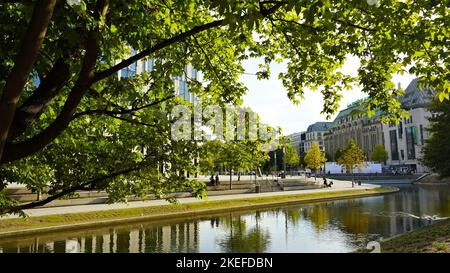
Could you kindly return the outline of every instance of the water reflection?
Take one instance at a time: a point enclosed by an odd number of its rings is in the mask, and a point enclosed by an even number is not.
[[[223,229],[227,231],[226,235],[217,240],[222,252],[266,252],[270,242],[270,234],[269,230],[261,227],[261,212],[257,211],[254,217],[254,226],[249,226],[246,219],[240,215],[233,217],[232,215],[228,218],[224,218],[222,225]],[[220,219],[216,220],[220,222]]]
[[[415,229],[433,220],[428,216],[443,217],[450,217],[450,186],[429,187],[405,186],[399,193],[383,196],[323,203],[283,208],[225,214],[203,218],[167,223],[147,223],[65,233],[58,233],[33,237],[13,239],[0,239],[0,252],[85,252],[89,253],[158,252],[348,252],[364,246],[369,241],[384,238]]]

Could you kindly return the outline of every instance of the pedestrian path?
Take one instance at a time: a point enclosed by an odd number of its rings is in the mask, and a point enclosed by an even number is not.
[[[83,205],[59,207],[38,208],[26,210],[23,211],[31,217],[51,215],[89,212],[123,209],[146,207],[165,205],[170,204],[165,200],[149,200],[147,201],[134,201],[127,204],[120,203],[114,204],[97,204]],[[349,181],[343,181],[333,180],[333,188],[326,188],[306,190],[282,191],[272,192],[256,193],[236,194],[212,196],[207,199],[210,201],[215,201],[248,198],[254,198],[272,196],[294,195],[334,191],[341,190],[352,190],[371,189],[379,187],[379,185],[365,184],[358,186],[352,187],[352,183]],[[179,198],[178,201],[183,204],[192,203],[205,202],[205,199],[197,199],[193,197],[189,197],[187,198]],[[13,215],[0,218],[1,219],[16,218],[19,216]],[[316,183],[321,183],[322,180],[318,179]]]

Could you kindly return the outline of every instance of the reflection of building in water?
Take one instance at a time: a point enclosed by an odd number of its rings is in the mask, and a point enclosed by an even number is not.
[[[143,226],[132,229],[128,229],[112,228],[108,230],[102,230],[97,232],[91,236],[76,236],[64,237],[60,239],[56,236],[52,237],[52,241],[45,238],[39,239],[39,237],[28,240],[19,240],[0,246],[0,253],[6,252],[11,253],[72,253],[76,252],[87,253],[114,253],[173,252],[198,252],[199,241],[198,228],[198,223],[181,223],[167,226]]]
[[[100,236],[88,238],[81,238],[81,252],[123,253],[164,252],[198,252],[198,230],[197,223],[182,223],[168,226],[143,227],[129,231],[123,232],[119,230],[114,230],[108,234]]]

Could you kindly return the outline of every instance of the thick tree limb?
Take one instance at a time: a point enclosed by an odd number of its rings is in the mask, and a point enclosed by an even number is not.
[[[39,117],[52,100],[59,92],[64,85],[70,79],[70,74],[69,65],[64,62],[62,58],[55,62],[53,67],[42,81],[37,89],[33,93],[16,111],[13,122],[11,126],[8,139],[13,140],[24,132],[27,127]]]
[[[14,66],[11,71],[7,79],[4,89],[2,97],[0,100],[0,161],[2,158],[5,145],[9,134],[9,130],[14,118],[15,111],[23,88],[33,67],[35,61],[39,50],[43,41],[55,7],[57,0],[39,0],[34,7],[32,16],[27,31],[23,40],[22,46],[17,55]]]
[[[60,113],[53,123],[41,132],[30,139],[20,143],[8,145],[5,150],[5,155],[1,159],[0,163],[9,162],[17,160],[39,151],[50,143],[66,129],[79,103],[92,84],[95,73],[95,66],[99,51],[99,48],[96,36],[99,29],[94,29],[89,33],[87,41],[86,50],[81,70],[79,76],[66,101]],[[109,0],[98,0],[96,4],[95,13],[95,17],[98,21],[101,16],[104,17],[107,13],[109,5]]]
[[[5,154],[1,159],[0,163],[11,162],[23,158],[40,150],[50,143],[67,128],[74,114],[79,103],[86,92],[94,82],[99,81],[111,75],[128,66],[132,63],[147,56],[152,53],[171,45],[188,37],[196,33],[221,25],[224,20],[219,20],[200,26],[195,27],[190,30],[168,39],[121,62],[115,66],[102,72],[94,74],[94,66],[98,49],[95,50],[95,54],[92,54],[94,45],[88,37],[88,46],[86,51],[85,60],[79,79],[73,88],[61,112],[54,122],[41,132],[30,139],[16,144],[6,145]],[[96,43],[94,48],[97,48]]]
[[[218,20],[203,25],[201,26],[197,26],[188,31],[179,34],[171,38],[165,40],[159,43],[154,46],[142,51],[135,55],[127,59],[122,61],[116,65],[110,68],[100,72],[96,73],[94,80],[96,82],[108,77],[124,68],[141,59],[146,57],[155,52],[182,40],[193,35],[212,28],[219,26],[223,23],[223,20]]]
[[[110,68],[100,72],[95,73],[92,65],[95,60],[96,54],[89,55],[89,45],[93,43],[88,43],[88,47],[86,51],[85,59],[86,61],[83,67],[80,77],[69,96],[60,114],[52,124],[40,133],[28,140],[19,143],[8,145],[5,150],[5,154],[0,160],[0,164],[14,161],[30,155],[42,149],[49,144],[60,134],[67,128],[78,105],[84,95],[92,84],[108,77],[127,67],[134,62],[146,57],[151,54],[196,34],[222,25],[224,20],[218,20],[203,25],[194,27],[190,30],[181,33],[171,38],[162,41],[154,46],[142,51]],[[260,12],[266,17],[280,8],[285,2],[279,2],[269,8],[265,8]],[[105,0],[99,1],[96,3],[108,2]],[[89,66],[91,69],[84,69]]]

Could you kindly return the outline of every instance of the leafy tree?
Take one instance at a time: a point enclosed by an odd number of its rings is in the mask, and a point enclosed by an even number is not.
[[[336,162],[341,155],[342,155],[343,151],[343,149],[339,148],[337,148],[334,155],[334,159]]]
[[[328,153],[326,152],[325,154],[326,162],[332,162],[332,156]]]
[[[339,158],[337,159],[337,163],[346,168],[347,172],[350,172],[352,175],[352,183],[353,181],[353,169],[358,166],[364,163],[365,161],[365,156],[363,150],[359,147],[357,145],[353,139],[351,139],[348,145],[344,150]]]
[[[450,60],[446,55],[448,35],[448,9],[443,1],[402,1],[386,0],[380,5],[371,5],[365,1],[301,1],[155,0],[108,1],[103,0],[62,1],[52,0],[18,1],[0,1],[0,31],[2,35],[0,42],[0,189],[4,189],[12,181],[19,181],[34,191],[42,191],[51,195],[47,200],[21,205],[1,196],[2,212],[14,212],[41,205],[80,190],[107,190],[112,201],[125,201],[127,196],[154,193],[167,194],[185,186],[199,188],[202,184],[188,179],[181,174],[197,170],[190,160],[198,154],[199,143],[170,140],[170,125],[173,120],[167,114],[175,105],[184,103],[174,93],[173,78],[186,77],[190,91],[211,103],[226,103],[239,104],[246,89],[238,77],[243,73],[242,61],[251,58],[260,58],[263,62],[257,76],[261,79],[270,77],[270,63],[285,60],[288,68],[279,77],[288,91],[287,96],[296,103],[307,88],[318,90],[324,97],[323,113],[331,115],[336,111],[343,91],[358,83],[369,97],[365,104],[369,114],[376,108],[397,119],[402,112],[395,98],[401,93],[392,81],[392,74],[407,71],[422,77],[422,81],[439,90],[439,99],[448,98],[450,93],[447,71]],[[339,70],[350,55],[361,59],[358,76],[346,75]],[[204,81],[200,82],[183,73],[188,63],[201,70]],[[133,74],[134,69],[150,59],[155,61],[152,72]]]
[[[321,151],[319,146],[317,142],[315,141],[314,140],[311,147],[308,151],[305,157],[305,162],[307,167],[308,167],[315,172],[315,176],[317,177],[317,170],[323,167],[326,160],[324,153]]]
[[[230,191],[231,189],[232,175],[234,171],[241,171],[246,172],[256,170],[268,160],[267,152],[262,150],[261,142],[255,140],[253,141],[248,140],[230,141],[223,142],[216,140],[213,141],[208,141],[202,146],[202,150],[200,158],[200,164],[202,172],[206,174],[217,171],[218,169],[222,167],[229,171],[230,175]]]
[[[429,138],[426,141],[423,150],[423,157],[421,161],[433,171],[438,173],[443,178],[450,177],[450,105],[449,101],[445,101],[441,103],[436,102],[432,105],[430,110],[437,114],[430,118],[430,126],[429,130],[431,134]]]
[[[306,165],[305,159],[306,155],[306,153],[304,152],[302,153],[301,154],[299,160],[301,166],[305,167]]]
[[[381,163],[385,162],[388,158],[388,153],[385,149],[383,145],[379,144],[376,144],[372,153],[371,160],[377,162]]]
[[[248,227],[246,221],[239,216],[230,219],[226,219],[225,221],[221,223],[225,230],[228,231],[223,237],[218,240],[218,245],[222,248],[224,252],[230,253],[236,252],[240,253],[253,252],[265,252],[270,244],[271,237],[269,232],[267,229],[261,228],[261,225],[259,224],[261,216],[255,214],[256,225],[252,227]]]
[[[286,164],[291,168],[297,167],[299,164],[299,157],[296,150],[290,145],[288,144],[284,146],[285,150],[285,156]]]
[[[224,147],[223,143],[218,140],[212,140],[204,143],[201,147],[199,155],[199,164],[201,173],[208,174],[216,172],[222,165],[222,157],[221,157]]]

